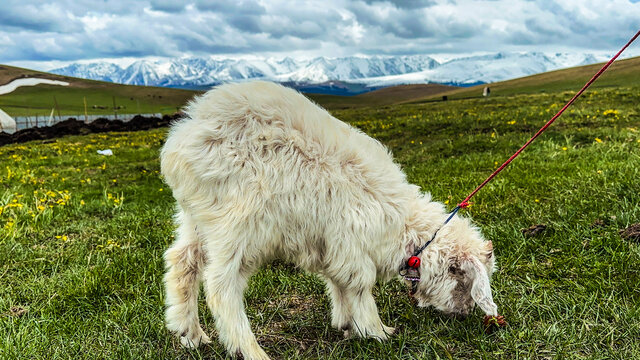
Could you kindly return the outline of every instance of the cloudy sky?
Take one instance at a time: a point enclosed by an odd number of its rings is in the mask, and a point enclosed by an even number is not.
[[[194,1],[160,0],[133,1],[129,0],[0,0],[0,63],[45,68],[73,61],[99,59],[124,59],[213,55],[221,57],[243,57],[250,56],[295,57],[403,54],[425,54],[441,58],[454,55],[502,51],[587,52],[614,52],[640,28],[640,0],[566,0],[562,1],[500,0],[426,0],[422,1],[382,0],[312,0],[302,1],[280,0],[198,0]],[[637,44],[631,51],[640,54]]]

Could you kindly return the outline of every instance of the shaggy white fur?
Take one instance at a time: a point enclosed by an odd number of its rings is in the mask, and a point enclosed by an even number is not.
[[[166,253],[166,326],[178,334],[184,346],[196,346],[210,341],[199,325],[197,303],[200,280],[204,281],[207,303],[215,317],[220,339],[232,355],[241,354],[246,359],[269,359],[256,341],[244,310],[243,295],[249,277],[264,263],[276,258],[289,261],[324,278],[332,301],[332,325],[350,335],[385,339],[394,331],[380,320],[372,292],[377,279],[392,279],[416,248],[428,241],[446,217],[445,208],[407,182],[404,174],[383,145],[354,128],[338,120],[294,90],[265,81],[220,86],[192,102],[188,109],[189,117],[173,125],[161,155],[162,172],[177,201],[177,240]],[[415,295],[420,306],[431,305],[446,312],[468,314],[476,302],[488,315],[498,315],[491,294],[489,279],[494,269],[492,246],[467,219],[455,216],[421,255],[421,280]]]

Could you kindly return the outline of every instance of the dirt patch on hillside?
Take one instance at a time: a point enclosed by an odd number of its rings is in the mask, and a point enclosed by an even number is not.
[[[638,223],[630,226],[625,229],[620,229],[620,234],[624,239],[637,242],[640,242],[640,223]]]
[[[68,119],[49,127],[30,128],[21,130],[11,134],[0,132],[0,146],[13,143],[20,143],[37,140],[43,140],[61,137],[67,135],[83,135],[92,133],[96,133],[116,131],[139,131],[168,126],[172,122],[182,117],[182,114],[175,114],[170,116],[166,115],[161,118],[136,116],[132,120],[125,122],[118,120],[109,120],[105,118],[100,118],[88,124],[73,118]]]
[[[27,313],[28,311],[28,310],[22,307],[18,306],[14,306],[9,309],[9,314],[14,317],[21,317]]]
[[[528,228],[524,228],[520,230],[525,237],[534,237],[539,235],[545,232],[547,228],[547,226],[543,224],[538,224],[536,225],[532,225],[532,226]]]

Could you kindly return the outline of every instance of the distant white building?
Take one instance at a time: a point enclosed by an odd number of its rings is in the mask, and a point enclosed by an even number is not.
[[[0,110],[0,131],[12,134],[12,133],[16,132],[16,124],[15,120],[1,109]]]

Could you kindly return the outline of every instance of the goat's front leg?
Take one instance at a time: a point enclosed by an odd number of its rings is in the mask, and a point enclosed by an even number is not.
[[[339,330],[348,331],[350,328],[351,314],[350,303],[348,300],[344,289],[330,278],[325,278],[327,291],[330,296],[332,304],[332,327],[333,327]]]
[[[376,279],[376,268],[371,260],[364,258],[357,262],[346,262],[336,263],[334,268],[327,269],[325,275],[327,279],[327,287],[331,296],[333,308],[332,313],[332,325],[345,331],[345,337],[355,336],[375,338],[382,341],[387,339],[396,329],[385,326],[380,319],[372,292]]]
[[[393,334],[396,329],[384,325],[379,316],[377,307],[373,295],[372,296],[372,288],[354,289],[349,289],[346,294],[351,301],[351,306],[353,313],[351,321],[351,327],[348,333],[362,337],[370,337],[382,341],[387,339],[389,335]]]

